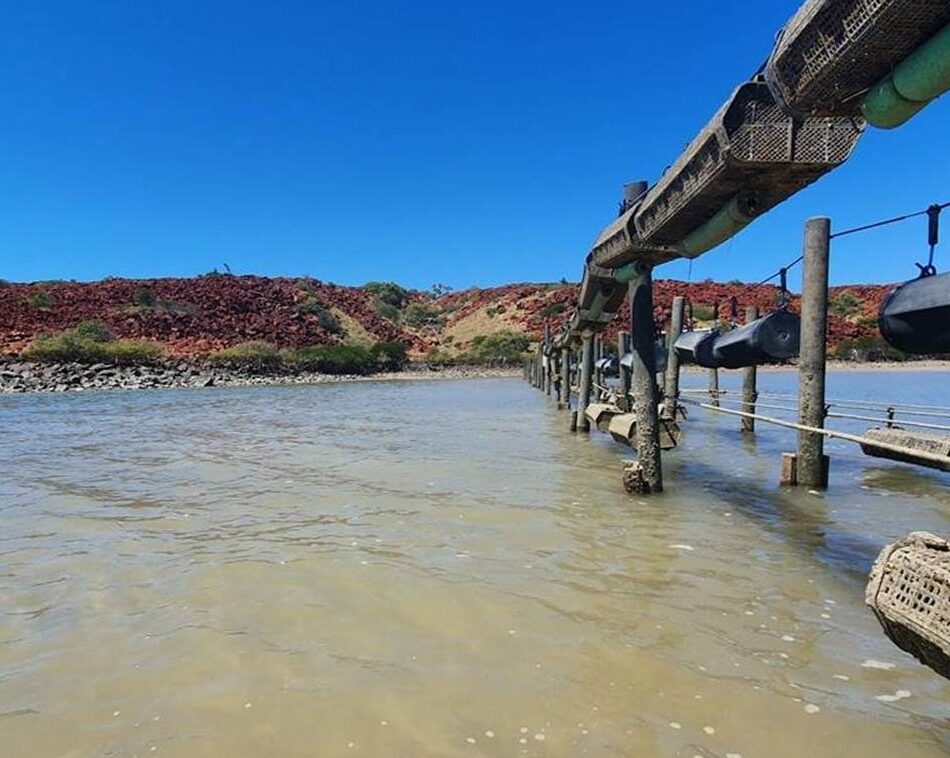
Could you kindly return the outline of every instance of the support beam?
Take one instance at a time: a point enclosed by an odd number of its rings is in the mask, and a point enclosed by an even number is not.
[[[805,226],[803,264],[803,281],[801,301],[801,331],[799,369],[799,423],[812,427],[823,428],[825,418],[826,342],[830,240],[830,218],[816,217],[808,220]],[[827,465],[824,461],[822,434],[800,431],[798,435],[797,464],[797,481],[800,486],[827,487]]]
[[[655,374],[656,364],[654,326],[653,294],[651,268],[638,262],[638,275],[629,284],[629,291],[633,365],[632,380],[636,418],[636,442],[640,475],[644,493],[659,493],[663,489],[661,458],[658,429],[658,391]]]
[[[664,399],[664,416],[668,419],[675,419],[679,395],[679,372],[680,368],[679,359],[674,349],[675,343],[682,331],[685,311],[685,297],[677,296],[673,298],[670,324],[667,343],[668,355],[667,367],[665,376]]]
[[[743,369],[742,394],[743,405],[742,410],[754,414],[757,397],[757,367],[753,365]],[[755,419],[747,417],[742,417],[740,423],[740,430],[745,433],[753,433],[755,428]],[[758,318],[758,310],[756,306],[748,306],[745,311],[745,323],[750,324]]]
[[[581,431],[590,432],[590,425],[585,413],[587,407],[590,401],[592,386],[594,355],[594,335],[590,332],[584,332],[581,353],[581,373],[577,406],[577,428]]]

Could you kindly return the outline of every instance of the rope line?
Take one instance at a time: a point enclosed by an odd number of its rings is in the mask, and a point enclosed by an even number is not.
[[[950,206],[950,202],[936,204],[921,211],[910,213],[861,226],[836,232],[830,235],[830,239],[833,239],[899,222],[920,216],[927,215],[931,207],[935,207],[942,210]]]
[[[814,427],[761,415],[712,405],[689,399],[683,399],[687,403],[712,411],[742,417],[754,419],[765,423],[769,423],[799,431],[820,434],[830,438],[834,438],[852,442],[861,445],[868,445],[878,449],[885,450],[903,455],[912,455],[921,460],[926,460],[938,464],[942,467],[946,467],[950,461],[947,456],[942,456],[924,451],[912,450],[901,446],[835,430]]]
[[[848,399],[826,399],[826,405],[833,407],[851,408],[861,410],[877,410],[886,411],[892,409],[896,412],[904,415],[925,416],[940,418],[950,418],[950,407],[921,404],[901,403],[891,403],[872,401],[855,401]],[[731,393],[725,389],[717,391],[713,390],[696,388],[685,388],[680,390],[680,394],[709,394],[724,396]],[[794,401],[798,399],[796,395],[764,391],[758,393],[757,397]]]
[[[950,431],[950,426],[895,418],[869,416],[845,413],[837,413],[828,411],[825,415],[826,418],[836,418],[848,420],[867,421],[881,423],[897,424],[914,427],[944,431]],[[737,404],[744,406],[758,407],[797,413],[799,408],[749,401],[726,399],[721,402]]]

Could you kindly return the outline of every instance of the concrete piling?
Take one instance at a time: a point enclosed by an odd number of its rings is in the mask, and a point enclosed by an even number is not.
[[[549,323],[545,323],[544,330],[543,351],[542,349],[544,370],[544,390],[546,395],[550,397],[552,390],[553,372],[551,342],[551,332]]]
[[[685,297],[677,296],[673,298],[667,346],[668,350],[668,357],[664,388],[664,418],[675,420],[679,394],[679,359],[673,347],[683,328],[685,308]]]
[[[577,406],[577,428],[581,431],[590,432],[590,424],[585,413],[591,397],[594,357],[594,334],[586,330],[583,334],[580,364],[581,373]]]
[[[571,405],[571,396],[570,369],[571,351],[569,347],[565,346],[561,348],[560,369],[560,406],[566,409],[570,409]]]
[[[803,283],[801,301],[801,328],[799,370],[799,424],[823,429],[825,417],[826,343],[830,241],[830,218],[816,217],[808,220],[805,225],[803,265]],[[796,464],[797,483],[802,486],[827,487],[828,464],[823,452],[823,435],[812,432],[799,431]]]
[[[632,380],[636,418],[636,445],[638,453],[638,479],[642,493],[660,493],[663,487],[661,457],[658,428],[658,391],[655,374],[656,365],[652,281],[651,267],[638,261],[636,275],[629,283],[629,292],[633,363]]]
[[[719,370],[716,368],[708,369],[708,389],[710,396],[710,404],[716,407],[720,407],[719,390]]]
[[[618,334],[617,342],[618,358],[619,391],[622,397],[626,397],[630,390],[630,384],[631,380],[630,373],[619,362],[628,349],[630,335],[629,331],[621,330]]]
[[[757,367],[753,365],[743,369],[742,390],[743,410],[749,413],[755,414],[755,403],[757,399]],[[740,420],[740,430],[745,433],[753,433],[755,428],[755,419],[743,417]],[[758,318],[758,310],[756,306],[748,306],[745,311],[745,323],[750,324]]]

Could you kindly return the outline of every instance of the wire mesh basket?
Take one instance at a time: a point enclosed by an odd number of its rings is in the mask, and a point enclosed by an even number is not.
[[[851,118],[833,117],[795,119],[780,106],[765,81],[749,81],[740,86],[646,196],[638,208],[635,220],[638,234],[648,243],[674,245],[711,218],[742,190],[754,193],[756,212],[761,213],[803,188],[847,159],[860,136],[860,126]]]
[[[860,104],[859,95],[877,83],[897,64],[950,21],[950,2],[946,0],[810,0],[802,6],[785,27],[766,67],[766,78],[776,95],[791,111],[804,115],[824,115],[856,113]]]
[[[950,542],[928,532],[913,532],[906,538],[884,548],[873,566],[866,589],[866,602],[874,612],[888,637],[899,647],[909,653],[944,677],[950,678]]]

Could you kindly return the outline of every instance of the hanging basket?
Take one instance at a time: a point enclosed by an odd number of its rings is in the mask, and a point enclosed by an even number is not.
[[[950,545],[947,540],[927,532],[913,532],[906,538],[885,547],[879,555],[871,571],[866,589],[866,603],[874,612],[888,637],[898,646],[946,678],[950,678]]]
[[[804,115],[857,114],[861,103],[860,95],[875,85],[911,53],[950,21],[950,3],[945,0],[809,0],[796,13],[785,27],[766,66],[766,79],[779,100],[791,111]]]

